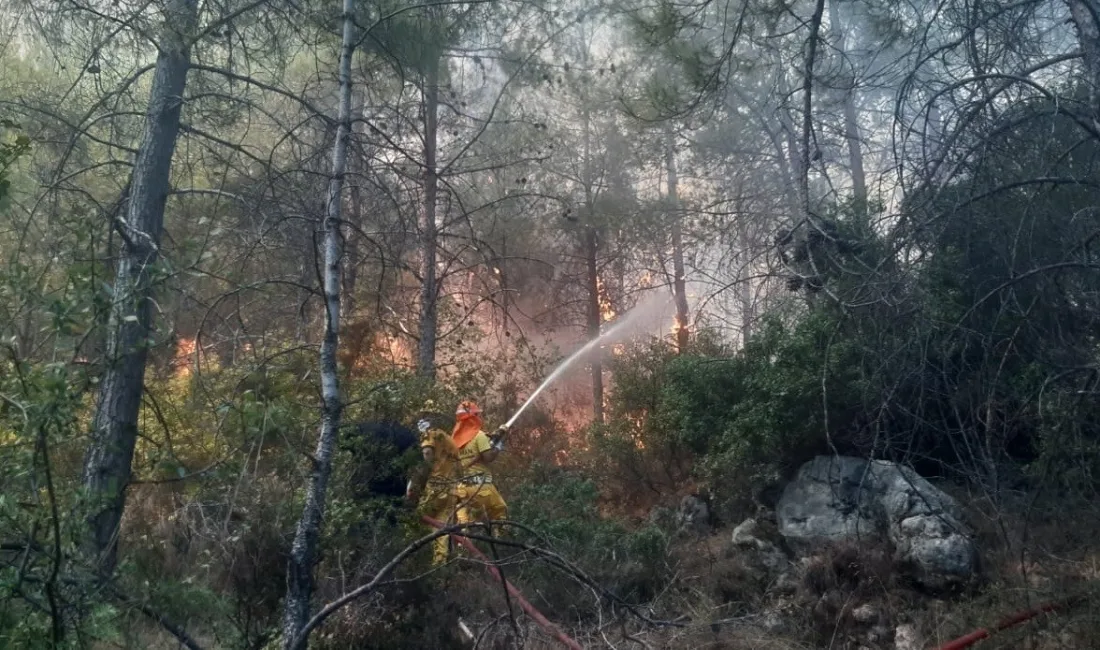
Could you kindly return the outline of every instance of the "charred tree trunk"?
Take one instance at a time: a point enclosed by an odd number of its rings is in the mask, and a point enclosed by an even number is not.
[[[779,125],[778,132],[772,137],[780,167],[784,173],[788,194],[784,199],[785,207],[791,211],[790,218],[797,222],[800,217],[804,217],[802,210],[801,192],[803,171],[797,141],[797,129],[789,102],[795,93],[787,77],[786,65],[777,52],[773,51],[772,58],[777,70],[776,81],[780,101],[775,111]],[[773,25],[768,31],[768,39],[779,37]],[[762,115],[761,121],[768,119]]]
[[[678,191],[678,183],[675,159],[674,136],[670,129],[666,134],[665,160],[666,164],[668,200],[670,212],[673,266],[674,275],[673,283],[676,312],[676,339],[678,352],[682,354],[687,350],[689,339],[689,310],[686,289],[684,254],[682,235],[682,214],[679,208]]]
[[[309,618],[313,581],[312,573],[317,555],[321,528],[325,511],[327,486],[331,472],[333,455],[336,447],[343,406],[339,388],[337,353],[339,338],[342,253],[341,212],[351,121],[351,65],[356,43],[356,32],[354,20],[354,0],[344,0],[342,46],[339,68],[340,89],[337,130],[333,149],[332,170],[327,199],[327,206],[323,229],[324,271],[323,283],[325,312],[323,337],[320,353],[320,366],[322,397],[322,422],[318,441],[312,462],[312,474],[288,562],[287,591],[284,608],[283,631],[284,647],[289,648],[297,644],[297,637]]]
[[[423,93],[423,102],[425,133],[424,145],[423,196],[419,218],[420,249],[419,270],[421,278],[418,358],[417,365],[418,375],[432,379],[435,374],[436,341],[438,324],[437,302],[439,293],[436,268],[437,226],[436,219],[438,186],[437,165],[437,130],[440,59],[436,56],[430,64],[425,74]]]
[[[172,159],[179,131],[182,102],[190,61],[190,40],[197,18],[197,0],[169,0],[165,5],[167,15],[154,72],[143,136],[135,161],[125,218],[118,225],[123,240],[112,293],[106,348],[106,366],[101,381],[93,423],[92,440],[83,460],[82,483],[89,500],[86,522],[90,531],[84,547],[102,576],[111,576],[116,565],[118,532],[125,501],[125,492],[130,480],[149,343],[152,335],[152,300],[154,289],[150,272],[158,260]]]

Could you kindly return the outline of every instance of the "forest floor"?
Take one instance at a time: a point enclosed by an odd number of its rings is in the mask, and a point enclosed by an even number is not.
[[[673,620],[675,625],[657,626],[644,623],[621,607],[598,602],[580,623],[563,611],[544,611],[584,648],[759,650],[932,650],[983,627],[996,633],[972,646],[978,650],[1010,649],[1100,648],[1100,516],[1086,504],[1079,507],[1020,498],[1017,503],[993,507],[988,500],[957,492],[953,495],[966,507],[982,556],[983,580],[964,592],[932,595],[916,588],[890,560],[889,549],[868,544],[842,544],[793,561],[782,571],[761,564],[759,557],[731,542],[733,526],[725,525],[701,534],[682,536],[669,546],[666,559],[671,577],[640,611],[654,620]],[[467,564],[454,571],[444,592],[432,593],[442,634],[454,638],[459,617],[477,639],[465,648],[538,650],[562,647],[522,614],[515,602],[510,616],[499,585],[480,567]],[[365,599],[335,616],[314,634],[312,648],[420,648],[423,640],[406,646],[392,638],[375,646],[368,639],[377,637],[380,599]],[[137,616],[126,637],[96,648],[180,648],[179,641]],[[1079,595],[1078,602],[1039,615],[1003,631],[994,631],[997,624],[1011,615]],[[518,579],[515,584],[538,608],[549,585]],[[228,647],[198,625],[190,631],[203,649]],[[515,643],[517,629],[523,643]]]

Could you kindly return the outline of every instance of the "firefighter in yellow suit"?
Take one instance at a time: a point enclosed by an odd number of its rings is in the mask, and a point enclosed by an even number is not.
[[[417,505],[417,512],[447,524],[466,523],[469,519],[458,499],[461,489],[462,470],[458,450],[447,431],[439,427],[432,416],[423,413],[418,425],[422,455],[425,461],[420,470],[408,483],[406,498]],[[447,560],[449,553],[449,536],[442,536],[433,541],[433,564],[441,564]]]
[[[503,425],[491,437],[482,430],[481,410],[473,400],[465,400],[458,405],[456,412],[456,422],[452,435],[453,442],[458,451],[462,474],[456,494],[459,508],[458,515],[460,523],[471,523],[476,517],[482,520],[505,520],[508,516],[508,509],[494,482],[489,466],[497,457],[502,449],[502,440],[508,429]]]

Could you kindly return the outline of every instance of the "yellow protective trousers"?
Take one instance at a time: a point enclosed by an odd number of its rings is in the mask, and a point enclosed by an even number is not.
[[[471,523],[475,521],[503,520],[508,518],[508,506],[493,483],[482,483],[478,484],[462,483],[457,487],[456,492],[459,508],[459,523]],[[490,535],[499,535],[499,527],[493,527]]]
[[[429,484],[418,505],[419,512],[441,522],[445,525],[452,525],[456,523],[465,523],[470,519],[460,505],[455,489],[443,486],[433,486]],[[445,535],[435,539],[433,543],[433,565],[443,564],[447,561],[449,554],[449,536]]]

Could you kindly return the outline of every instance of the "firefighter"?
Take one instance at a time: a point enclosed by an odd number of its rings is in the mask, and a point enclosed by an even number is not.
[[[453,442],[458,451],[462,474],[456,494],[460,510],[460,523],[470,523],[475,515],[480,515],[483,520],[505,520],[508,515],[507,505],[495,485],[489,465],[496,459],[503,447],[503,439],[508,430],[507,425],[499,427],[491,437],[482,429],[484,425],[478,405],[473,400],[465,400],[458,405],[456,412],[456,422],[452,435]]]
[[[442,522],[446,525],[465,522],[469,519],[458,500],[462,475],[458,449],[445,429],[439,426],[438,417],[430,413],[430,402],[421,413],[417,426],[420,436],[420,446],[424,462],[408,484],[406,496],[410,503],[417,504],[417,512]],[[448,559],[450,536],[441,536],[434,541],[433,552],[433,564],[441,564]]]

